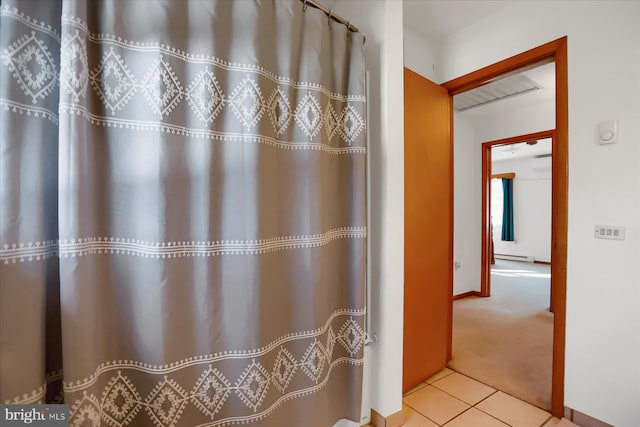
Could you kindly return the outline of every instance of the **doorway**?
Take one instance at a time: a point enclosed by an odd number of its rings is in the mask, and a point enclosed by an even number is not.
[[[553,249],[553,226],[546,225],[553,222],[553,156],[556,134],[554,129],[482,143],[482,246],[480,296],[487,297],[491,296],[491,267],[495,262],[496,257],[514,261],[528,261],[551,265]],[[542,188],[542,193],[550,195],[551,211],[547,219],[545,211],[539,215],[545,215],[533,230],[529,230],[530,234],[550,232],[550,240],[546,241],[546,236],[537,237],[535,243],[529,241],[526,250],[514,251],[500,247],[496,248],[497,241],[502,240],[515,244],[515,237],[504,239],[502,212],[492,212],[493,192],[491,188],[496,189],[494,179],[511,179],[511,189],[513,193],[513,183],[516,176],[515,172],[501,170],[497,174],[492,171],[497,152],[498,159],[519,158],[532,158],[525,169],[528,181],[532,179],[549,178],[552,184],[550,189]],[[540,207],[536,205],[547,200],[540,200],[541,189],[537,186],[535,190],[537,197],[532,200],[528,200],[526,206],[520,207],[533,212],[523,212],[537,217]],[[553,313],[554,303],[553,298],[550,297],[550,308]],[[519,154],[514,155],[517,146]],[[513,154],[505,156],[505,152]]]
[[[551,304],[554,311],[552,379],[552,413],[557,416],[562,416],[564,409],[564,366],[565,344],[566,292],[566,280],[568,199],[567,195],[568,181],[568,106],[567,38],[566,36],[443,84],[451,96],[479,87],[495,79],[549,62],[555,62],[555,78],[556,82],[554,152],[552,163],[552,241],[551,256],[554,267],[551,273]],[[483,229],[482,236],[488,236],[491,229]],[[486,245],[482,245],[484,259],[488,255],[485,250]],[[450,301],[453,305],[453,294]]]
[[[419,179],[423,174],[424,166],[419,159],[414,158],[407,162],[408,152],[430,156],[428,140],[448,141],[450,152],[445,149],[440,150],[442,158],[428,158],[432,162],[450,165],[452,170],[452,132],[429,133],[430,123],[421,114],[407,115],[407,96],[415,100],[418,95],[407,90],[407,73],[405,72],[405,301],[404,325],[405,334],[403,354],[404,360],[403,389],[408,390],[416,379],[410,376],[426,378],[428,371],[436,373],[435,366],[425,367],[420,360],[408,360],[407,356],[417,347],[429,348],[431,352],[444,352],[445,356],[438,361],[441,370],[452,355],[453,266],[453,255],[449,249],[445,250],[449,261],[428,267],[419,263],[420,254],[428,255],[449,247],[453,241],[453,229],[451,225],[437,240],[431,233],[440,222],[432,222],[416,202],[425,198],[418,190],[426,182]],[[567,65],[567,38],[564,37],[442,84],[437,91],[438,103],[444,114],[439,117],[452,117],[454,95],[479,87],[495,79],[549,62],[555,62],[556,93],[555,102],[555,128],[553,168],[552,211],[552,258],[554,265],[552,277],[554,315],[552,387],[552,414],[561,417],[564,409],[564,365],[566,296],[567,210],[568,104]],[[439,178],[440,190],[449,189],[451,196],[441,205],[452,219],[445,224],[453,224],[453,211],[448,204],[453,200],[453,178],[446,172]],[[422,299],[418,306],[415,299],[424,293],[425,283],[439,290],[448,290],[448,302],[440,299]],[[420,331],[434,328],[444,331],[445,342],[420,342]],[[438,314],[438,319],[427,326],[422,321],[423,313]],[[406,259],[414,254],[416,263],[408,267]],[[439,280],[432,279],[433,271],[441,271]],[[441,93],[448,94],[449,102],[441,101]],[[416,126],[416,131],[407,133],[408,126]],[[407,236],[416,236],[417,245]],[[414,373],[419,370],[425,371],[420,376]],[[415,183],[408,191],[407,183]]]
[[[551,207],[553,130],[482,143],[482,184],[487,190],[482,198],[483,220],[489,222],[490,235],[482,238],[489,254],[485,268],[489,273],[479,295],[455,300],[454,305],[454,326],[453,357],[448,367],[506,393],[546,410],[551,410],[552,361],[553,343],[553,315],[550,311]],[[553,93],[546,101],[530,106],[536,98],[524,96],[498,109],[479,109],[475,112],[476,130],[482,134],[483,125],[490,127],[492,122],[516,121],[521,118],[521,126],[527,125],[529,115],[535,112],[547,116],[548,126],[553,126]]]

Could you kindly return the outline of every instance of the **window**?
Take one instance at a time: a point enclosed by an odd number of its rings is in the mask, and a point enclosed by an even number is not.
[[[503,196],[502,179],[498,178],[493,178],[491,181],[491,204],[490,208],[491,212],[491,223],[493,227],[493,236],[494,240],[500,240],[502,227],[503,207]]]

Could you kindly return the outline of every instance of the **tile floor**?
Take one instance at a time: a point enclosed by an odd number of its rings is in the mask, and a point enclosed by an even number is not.
[[[452,370],[446,368],[414,388],[405,394],[403,400],[403,411],[405,420],[404,427],[435,427],[439,426],[454,427],[553,427],[560,421],[547,412]]]

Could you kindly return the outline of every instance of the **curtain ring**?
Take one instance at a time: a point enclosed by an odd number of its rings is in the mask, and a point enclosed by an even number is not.
[[[328,17],[329,21],[329,25],[331,23],[332,15],[332,9],[330,9],[329,12]]]
[[[306,11],[307,7],[308,7],[307,2],[309,0],[304,0],[303,5],[303,12]]]

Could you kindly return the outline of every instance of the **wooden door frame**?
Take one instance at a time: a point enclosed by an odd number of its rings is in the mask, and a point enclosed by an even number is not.
[[[491,269],[491,246],[490,248],[491,236],[490,210],[491,202],[491,180],[492,158],[491,149],[495,147],[521,143],[534,140],[551,138],[552,142],[552,163],[555,152],[555,147],[556,131],[553,129],[544,131],[522,135],[486,142],[482,144],[482,220],[482,239],[480,292],[479,296],[484,297],[489,297],[491,293],[490,279]],[[553,297],[553,291],[551,291],[551,301],[552,313],[554,304]],[[553,184],[553,171],[552,173],[552,186]],[[552,232],[552,242],[553,240],[553,230]]]
[[[551,257],[553,265],[552,280],[554,315],[552,378],[552,413],[557,417],[562,418],[564,410],[565,335],[566,309],[566,285],[568,206],[568,82],[567,38],[566,36],[540,46],[442,84],[449,92],[453,106],[453,96],[486,84],[493,80],[550,62],[555,62],[555,78],[556,82],[554,155],[552,159],[552,246]],[[450,293],[449,328],[452,331],[453,311],[453,292]],[[448,354],[450,360],[452,347],[452,334],[450,334]],[[451,144],[453,149],[453,119],[452,121]],[[453,107],[450,113],[453,117]]]

